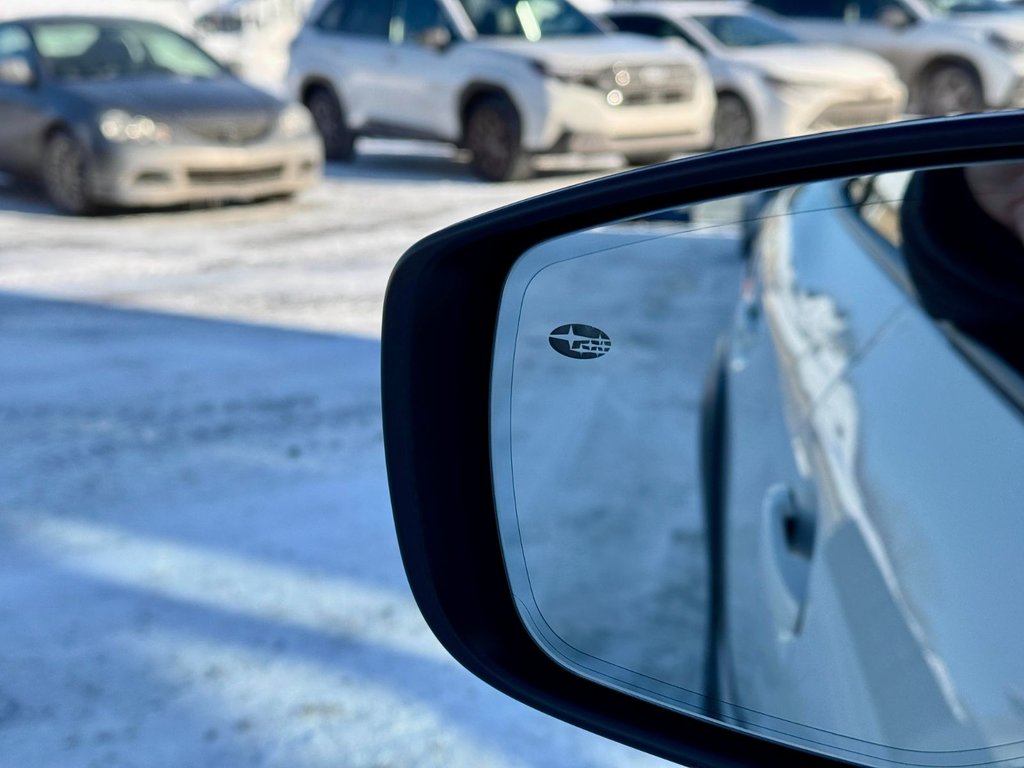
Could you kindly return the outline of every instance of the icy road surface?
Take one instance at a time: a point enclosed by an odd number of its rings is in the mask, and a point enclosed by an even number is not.
[[[399,159],[380,146],[353,167],[332,167],[326,184],[294,203],[74,220],[55,216],[43,201],[20,189],[0,188],[0,431],[0,767],[141,766],[262,766],[343,768],[653,766],[663,763],[541,715],[486,687],[454,663],[432,637],[412,601],[397,553],[386,487],[379,419],[378,365],[381,304],[388,274],[401,253],[418,238],[461,218],[583,178],[561,175],[516,185],[483,185],[444,157]]]

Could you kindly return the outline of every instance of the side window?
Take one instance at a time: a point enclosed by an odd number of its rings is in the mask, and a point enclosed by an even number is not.
[[[23,56],[30,56],[32,53],[32,44],[31,39],[25,29],[19,26],[0,26],[0,58],[22,55]]]
[[[392,13],[392,0],[336,0],[321,16],[317,26],[322,30],[343,34],[386,39],[389,35]]]
[[[846,0],[755,0],[756,4],[782,16],[813,19],[845,19],[848,5],[856,5]]]
[[[426,30],[439,27],[447,29],[454,38],[455,30],[447,15],[436,0],[403,0],[400,18],[402,29],[401,39],[407,40],[413,40]]]
[[[672,24],[661,18],[647,15],[630,15],[626,16],[614,16],[610,19],[620,31],[662,38],[678,37],[678,31]]]
[[[612,23],[621,31],[665,39],[671,39],[680,40],[698,50],[703,50],[702,46],[677,25],[661,17],[642,15],[631,15],[611,17]]]
[[[875,21],[880,19],[885,11],[894,9],[906,12],[906,9],[899,3],[894,0],[860,0],[859,5],[859,19]]]
[[[323,12],[315,25],[320,29],[331,32],[337,32],[340,27],[341,19],[345,9],[345,0],[333,0]]]

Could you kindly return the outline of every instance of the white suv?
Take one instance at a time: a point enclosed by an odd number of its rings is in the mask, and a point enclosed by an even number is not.
[[[470,150],[475,170],[487,180],[506,180],[529,175],[533,154],[620,151],[632,163],[657,161],[687,150],[706,148],[712,142],[715,95],[709,72],[695,53],[637,36],[610,33],[565,0],[327,0],[319,5],[292,46],[289,83],[295,94],[312,110],[331,159],[350,159],[356,136],[424,138],[452,143]]]
[[[910,90],[911,110],[932,115],[1024,106],[1024,13],[999,0],[752,0],[756,4],[786,18],[793,31],[804,40],[858,46],[886,57],[896,68]]]

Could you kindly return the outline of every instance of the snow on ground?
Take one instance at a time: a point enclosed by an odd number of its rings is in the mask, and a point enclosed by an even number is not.
[[[515,503],[499,492],[498,512],[507,536],[520,541],[526,579],[512,580],[535,625],[542,627],[549,646],[576,667],[632,680],[643,689],[692,707],[702,704],[708,587],[698,449],[700,403],[716,340],[732,323],[743,266],[736,227],[647,222],[582,233],[539,246],[521,263],[530,281],[522,297],[508,305],[517,319],[517,333],[503,336],[495,357],[513,356],[511,397],[507,413],[509,443],[496,443],[497,466],[509,466]],[[554,354],[547,339],[552,330],[573,322],[598,327],[612,339],[606,356],[587,362]]]
[[[269,766],[342,768],[652,766],[663,763],[548,718],[489,689],[455,664],[433,639],[414,606],[399,560],[386,488],[379,419],[378,366],[381,304],[388,274],[401,253],[418,238],[458,219],[583,178],[556,174],[518,185],[483,185],[443,153],[400,156],[408,147],[378,144],[351,167],[332,166],[323,186],[294,202],[76,220],[60,217],[28,189],[0,188],[0,516],[0,767],[145,766]]]

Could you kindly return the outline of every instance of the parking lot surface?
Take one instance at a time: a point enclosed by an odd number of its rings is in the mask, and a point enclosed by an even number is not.
[[[33,191],[7,185],[0,192],[0,508],[0,766],[331,766],[416,768],[420,766],[655,766],[661,762],[545,717],[489,689],[455,664],[431,636],[411,599],[398,556],[387,493],[379,420],[379,325],[387,275],[403,251],[420,237],[467,216],[600,173],[554,174],[517,185],[485,185],[441,152],[372,144],[354,166],[331,166],[325,185],[293,202],[80,219],[58,217]]]

